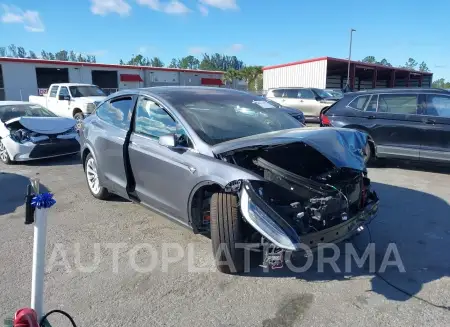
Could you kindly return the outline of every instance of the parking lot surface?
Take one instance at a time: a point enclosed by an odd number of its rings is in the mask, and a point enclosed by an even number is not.
[[[45,284],[45,310],[60,308],[72,314],[79,326],[261,326],[266,327],[321,326],[450,326],[450,275],[450,173],[446,171],[420,167],[412,169],[407,165],[390,164],[382,168],[369,168],[369,176],[381,200],[378,217],[370,224],[370,233],[375,246],[378,260],[382,258],[389,243],[395,243],[406,271],[402,273],[395,267],[389,267],[381,276],[393,285],[407,291],[407,296],[364,267],[345,272],[343,259],[336,262],[341,272],[328,269],[321,273],[315,264],[307,272],[297,273],[284,269],[266,273],[256,266],[250,273],[239,276],[224,275],[214,269],[210,241],[138,205],[116,198],[106,201],[95,200],[89,193],[78,156],[11,166],[0,166],[0,260],[1,264],[0,301],[0,318],[10,317],[16,309],[29,305],[30,297],[33,227],[24,225],[23,197],[29,177],[40,177],[43,189],[50,189],[58,202],[51,210],[48,218],[47,269]],[[155,251],[159,258],[164,251],[164,243],[177,243],[186,255],[181,261],[164,265],[161,260],[149,273],[140,268],[149,267]],[[365,248],[370,239],[367,229],[352,240],[358,248]],[[209,268],[202,272],[188,271],[188,260],[193,261],[196,267]],[[65,326],[60,319],[53,319],[52,326]],[[120,249],[114,254],[114,246]],[[194,249],[188,256],[188,249]]]

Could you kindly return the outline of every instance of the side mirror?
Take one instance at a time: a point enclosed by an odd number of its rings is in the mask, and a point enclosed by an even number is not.
[[[59,95],[59,100],[69,100],[70,102],[70,96],[66,95]]]
[[[160,137],[158,142],[159,142],[160,145],[165,146],[170,148],[171,147],[175,147],[176,145],[176,136],[173,134],[167,134],[169,135],[164,135]]]

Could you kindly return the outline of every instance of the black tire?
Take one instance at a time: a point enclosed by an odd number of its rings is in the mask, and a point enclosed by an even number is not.
[[[215,257],[217,269],[221,272],[228,274],[239,273],[244,271],[244,249],[236,247],[236,245],[243,242],[243,221],[240,215],[237,196],[227,193],[216,193],[212,195],[210,207],[212,250]]]
[[[13,164],[14,162],[10,157],[1,139],[0,140],[0,159],[4,164],[9,165]]]
[[[97,164],[94,157],[93,157],[91,153],[89,153],[86,157],[84,164],[86,180],[88,185],[88,187],[92,195],[96,198],[102,200],[104,200],[108,198],[110,194],[107,189],[103,187],[100,185],[100,181],[98,179]],[[91,164],[93,164],[95,168],[96,176],[98,184],[98,189],[97,187],[93,187],[90,181],[90,176],[89,171],[92,167]]]
[[[76,111],[74,114],[73,118],[78,121],[82,121],[84,118],[84,116],[82,112],[80,111]]]
[[[373,154],[372,142],[368,140],[364,151],[365,153],[364,157],[364,161],[366,165],[371,161]]]

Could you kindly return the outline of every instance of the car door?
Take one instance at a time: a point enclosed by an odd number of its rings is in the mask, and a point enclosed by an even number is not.
[[[94,146],[98,169],[102,177],[102,184],[108,189],[124,198],[128,198],[127,185],[128,182],[126,169],[125,146],[124,146],[130,126],[132,113],[136,97],[132,95],[122,95],[105,102],[97,108],[95,113],[98,119],[92,120],[91,127],[96,136]]]
[[[135,183],[135,192],[142,203],[182,222],[187,223],[188,219],[186,206],[179,204],[186,203],[190,193],[196,182],[197,168],[189,164],[192,146],[180,124],[163,107],[147,96],[140,96],[136,108],[133,130],[128,149],[130,164]],[[160,144],[159,137],[169,134],[173,134],[184,139],[184,143],[171,148]]]
[[[53,85],[49,91],[48,93],[47,100],[47,109],[48,109],[54,113],[59,116],[61,114],[60,113],[57,106],[57,95],[59,86],[57,85]]]
[[[293,89],[285,89],[283,93],[283,97],[281,103],[283,106],[300,110],[304,112],[305,108],[303,100],[299,98],[299,90],[297,89],[291,88]]]
[[[417,113],[419,95],[415,93],[387,93],[370,96],[366,95],[357,97],[349,103],[348,107],[362,110],[363,123],[370,134],[377,148],[377,157],[389,157],[419,159],[421,139],[423,135],[423,128],[422,117]]]
[[[72,118],[72,113],[70,109],[70,94],[68,88],[64,86],[59,87],[59,91],[57,96],[56,107],[60,116]]]
[[[422,114],[422,121],[424,125],[424,129],[420,153],[420,159],[424,161],[441,161],[450,162],[450,96],[442,94],[426,94],[425,107]]]
[[[298,108],[303,111],[306,116],[317,117],[319,117],[320,113],[321,110],[323,106],[320,102],[316,100],[316,96],[312,90],[308,89],[304,88],[306,89],[299,89],[298,92],[298,98],[299,98],[302,105],[301,107],[305,109]]]

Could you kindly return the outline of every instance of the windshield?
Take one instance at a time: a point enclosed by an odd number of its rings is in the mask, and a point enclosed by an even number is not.
[[[92,85],[82,85],[80,86],[71,86],[69,87],[71,95],[76,98],[79,97],[101,96],[106,96],[106,95],[99,87]]]
[[[338,90],[327,90],[325,91],[329,93],[334,97],[339,98],[343,97],[343,92],[342,92]]]
[[[196,90],[195,92],[184,91],[170,92],[164,95],[177,109],[182,116],[195,131],[203,141],[211,145],[243,137],[285,129],[298,128],[303,127],[298,121],[282,111],[277,109],[272,105],[260,97],[245,93],[217,91],[213,90]]]
[[[20,117],[57,117],[56,115],[47,109],[39,105],[31,104],[12,104],[10,105],[6,105],[0,106],[0,119],[2,122],[6,122],[12,119]]]

